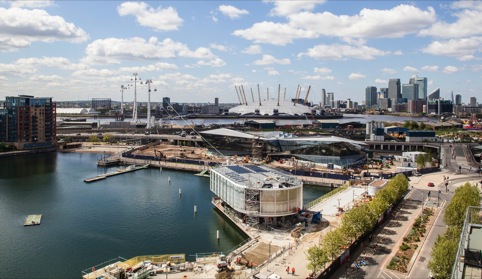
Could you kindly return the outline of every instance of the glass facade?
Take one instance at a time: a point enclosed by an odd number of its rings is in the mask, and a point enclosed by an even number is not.
[[[266,168],[252,171],[246,171],[241,168],[239,170],[244,172],[233,173],[228,167],[213,168],[211,172],[210,190],[214,193],[233,209],[238,213],[249,214],[253,214],[259,217],[278,217],[291,215],[295,213],[297,207],[302,208],[303,193],[302,182],[283,173],[266,171]]]

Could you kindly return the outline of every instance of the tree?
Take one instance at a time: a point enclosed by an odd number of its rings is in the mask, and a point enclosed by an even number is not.
[[[447,207],[444,217],[444,221],[447,225],[451,226],[455,226],[462,227],[467,207],[472,206],[478,206],[480,202],[480,192],[477,187],[473,186],[469,183],[467,183],[462,186],[456,189],[454,196],[451,201]]]
[[[324,236],[322,244],[322,250],[323,248],[325,254],[331,258],[331,260],[333,260],[339,255],[342,250],[341,246],[342,247],[345,243],[345,239],[344,236],[339,229],[335,229],[330,231]]]
[[[444,236],[437,236],[435,243],[431,252],[431,258],[428,264],[428,266],[432,273],[435,278],[439,279],[450,278],[457,250],[458,243],[458,239],[452,239],[448,237],[444,233]]]
[[[325,250],[321,249],[321,247],[316,245],[311,247],[306,251],[306,257],[308,262],[307,267],[314,275],[319,270],[323,270],[325,265],[329,260]]]
[[[421,155],[418,155],[416,161],[418,169],[422,169],[424,168],[426,163],[425,156]]]
[[[90,135],[88,139],[89,142],[99,142],[99,139],[97,135]]]
[[[113,135],[111,134],[104,134],[103,137],[103,141],[106,142],[112,142],[113,140]]]
[[[425,123],[424,122],[420,122],[419,127],[420,130],[425,130],[427,128]]]

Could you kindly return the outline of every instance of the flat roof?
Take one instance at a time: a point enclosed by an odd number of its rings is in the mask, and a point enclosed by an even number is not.
[[[302,181],[286,172],[260,165],[247,164],[245,165],[228,165],[219,167],[211,170],[227,178],[236,183],[244,185],[249,188],[276,188],[276,189],[293,187],[302,185]]]

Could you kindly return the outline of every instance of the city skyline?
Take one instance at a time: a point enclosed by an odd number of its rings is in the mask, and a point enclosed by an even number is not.
[[[237,98],[234,86],[242,85],[255,91],[258,83],[263,93],[268,89],[274,97],[279,85],[287,90],[287,97],[294,98],[298,84],[302,86],[301,97],[311,85],[309,100],[319,104],[323,89],[334,94],[336,100],[363,101],[366,87],[387,88],[390,79],[400,79],[400,84],[406,84],[414,74],[428,79],[427,92],[440,88],[442,98],[451,99],[451,93],[460,94],[464,104],[481,90],[482,2],[386,1],[265,1],[151,1],[139,2],[116,1],[5,1],[0,3],[0,31],[4,39],[0,40],[0,83],[3,89],[0,98],[24,94],[42,97],[53,97],[55,101],[101,98],[121,99],[121,85],[127,86],[136,72],[142,80],[152,80],[151,87],[158,91],[150,96],[153,102],[161,102],[163,97],[171,97],[174,102],[208,102],[217,97],[221,103],[236,103]],[[148,100],[147,85],[137,85],[137,100],[142,103]],[[126,103],[134,100],[134,89],[125,89],[123,93]]]

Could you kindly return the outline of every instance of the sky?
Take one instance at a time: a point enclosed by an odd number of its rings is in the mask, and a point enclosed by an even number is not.
[[[428,78],[428,93],[440,87],[442,97],[450,100],[452,94],[461,94],[464,104],[473,96],[482,99],[482,1],[329,1],[323,0],[301,1],[289,0],[239,1],[112,1],[8,1],[0,0],[0,98],[25,94],[40,97],[53,97],[53,101],[85,100],[95,98],[130,101],[134,99],[134,72],[140,80],[136,82],[137,101],[145,102],[148,98],[148,86],[143,81],[152,79],[150,100],[157,103],[164,97],[171,97],[171,102],[188,103],[213,103],[216,97],[221,104],[238,102],[235,86],[242,85],[249,100],[253,89],[256,99],[259,86],[263,99],[277,97],[278,88],[290,98],[295,97],[299,85],[303,99],[310,88],[308,100],[316,103],[320,102],[322,89],[333,92],[336,100],[363,101],[367,86],[388,87],[388,79],[399,78],[404,85],[414,75]]]

